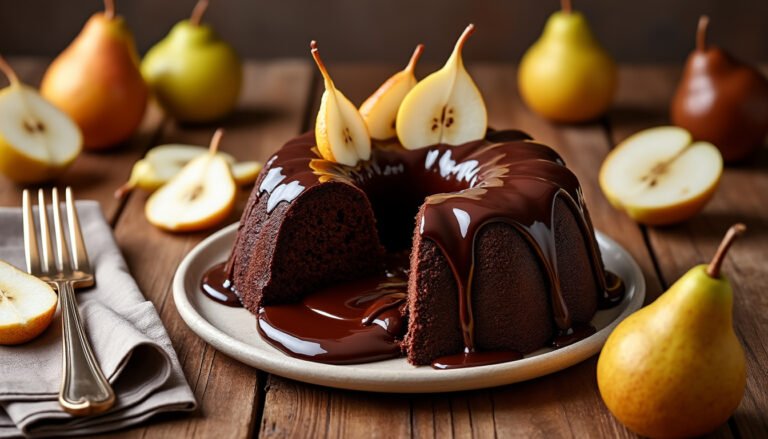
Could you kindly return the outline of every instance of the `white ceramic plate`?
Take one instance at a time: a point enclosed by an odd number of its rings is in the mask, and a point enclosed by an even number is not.
[[[285,355],[263,340],[257,331],[255,317],[243,308],[232,308],[217,303],[203,295],[199,286],[202,275],[210,267],[227,259],[235,238],[237,224],[233,224],[212,235],[194,248],[179,265],[173,283],[173,292],[176,305],[182,317],[192,330],[218,350],[244,363],[268,372],[304,382],[346,389],[385,392],[411,393],[459,391],[497,386],[531,379],[558,371],[585,360],[599,351],[613,328],[628,315],[641,307],[645,294],[645,283],[641,270],[631,256],[617,243],[600,232],[596,233],[606,268],[617,274],[624,280],[627,289],[625,299],[616,307],[598,312],[592,322],[597,329],[596,334],[569,346],[556,350],[542,349],[518,361],[452,370],[435,370],[428,366],[414,367],[401,358],[356,365],[333,365],[304,361]]]

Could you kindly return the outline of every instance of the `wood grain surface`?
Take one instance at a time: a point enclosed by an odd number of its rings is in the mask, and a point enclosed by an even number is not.
[[[104,154],[83,154],[57,185],[73,184],[77,197],[100,200],[130,268],[145,296],[156,305],[177,351],[186,376],[200,403],[200,411],[189,416],[160,416],[142,427],[108,435],[126,437],[415,437],[636,437],[613,418],[601,401],[595,378],[596,356],[564,371],[526,382],[487,390],[430,395],[392,395],[345,391],[306,384],[262,373],[236,362],[206,344],[187,328],[176,310],[171,293],[171,276],[184,255],[211,232],[177,235],[159,231],[148,224],[143,213],[146,194],[136,192],[120,202],[111,194],[128,176],[131,165],[153,145],[168,143],[207,144],[216,126],[179,126],[163,119],[161,112],[153,107],[135,138],[116,151]],[[731,420],[712,433],[711,437],[768,437],[768,298],[763,289],[768,283],[768,151],[764,150],[747,166],[726,169],[719,192],[701,215],[679,226],[646,229],[610,207],[597,185],[597,171],[606,154],[618,142],[639,129],[667,123],[667,104],[680,70],[662,66],[622,67],[620,88],[614,108],[604,119],[588,124],[560,126],[542,120],[523,105],[517,93],[515,66],[505,64],[473,63],[468,67],[485,97],[491,126],[521,128],[557,150],[580,179],[595,227],[619,241],[639,262],[648,283],[647,304],[693,265],[708,261],[727,226],[741,220],[749,227],[746,237],[735,245],[723,268],[735,286],[735,325],[748,357],[748,386],[743,402]],[[310,62],[290,60],[247,64],[246,87],[239,110],[222,124],[226,131],[221,148],[241,159],[264,160],[290,137],[312,127],[323,86]],[[336,84],[352,101],[358,104],[401,65],[330,63],[329,70]],[[25,81],[36,85],[46,65],[45,60],[16,58],[11,61]],[[0,206],[19,205],[21,188],[0,177]],[[238,207],[228,221],[237,221],[249,189],[245,188],[238,194]],[[431,70],[429,65],[417,69],[422,77]]]

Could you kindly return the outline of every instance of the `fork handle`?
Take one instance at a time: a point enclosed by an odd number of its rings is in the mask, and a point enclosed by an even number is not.
[[[65,411],[76,416],[82,416],[104,412],[113,406],[115,401],[115,394],[100,368],[94,356],[83,327],[72,283],[68,281],[57,282],[62,318],[63,340],[63,372],[61,389],[59,395],[59,402]]]

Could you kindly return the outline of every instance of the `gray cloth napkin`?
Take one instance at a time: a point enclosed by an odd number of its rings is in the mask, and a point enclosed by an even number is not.
[[[50,327],[36,340],[17,346],[0,346],[0,437],[81,435],[115,430],[138,424],[158,413],[173,411],[193,411],[196,407],[195,398],[187,383],[166,331],[153,305],[143,297],[131,275],[97,203],[92,201],[79,201],[77,207],[88,253],[95,271],[96,287],[76,292],[82,317],[96,357],[105,375],[113,385],[117,396],[116,406],[108,412],[97,416],[73,417],[63,411],[57,401],[61,377],[61,319],[58,311]],[[0,258],[22,269],[24,265],[21,210],[17,208],[0,208]]]

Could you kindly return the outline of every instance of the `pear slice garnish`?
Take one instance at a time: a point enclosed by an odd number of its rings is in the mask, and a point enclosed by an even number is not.
[[[150,196],[145,207],[145,214],[150,223],[162,229],[170,231],[190,231],[203,230],[213,226],[227,218],[234,207],[236,186],[229,164],[225,158],[217,153],[218,147],[223,131],[218,129],[211,142],[209,152],[192,160],[173,178]]]
[[[324,79],[325,90],[322,96],[320,108],[317,115],[315,130],[316,143],[320,154],[327,160],[350,166],[355,166],[359,160],[369,160],[371,152],[371,142],[367,127],[357,108],[336,88],[319,54],[316,42],[311,41],[311,53]]]
[[[388,139],[396,137],[396,119],[398,110],[407,93],[418,83],[414,74],[415,67],[424,49],[423,44],[418,44],[407,66],[386,80],[360,107],[359,111],[366,123],[370,136],[374,139]]]
[[[481,94],[471,77],[465,69],[462,59],[462,49],[467,39],[474,31],[474,25],[470,24],[463,32],[446,64],[440,69],[420,81],[404,98],[397,113],[396,124],[397,137],[406,149],[416,149],[436,144],[445,144],[456,145],[483,138],[487,129],[487,117],[486,108]]]

